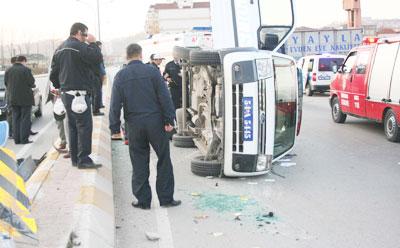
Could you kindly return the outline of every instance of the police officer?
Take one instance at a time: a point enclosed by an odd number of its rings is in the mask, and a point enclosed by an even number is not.
[[[179,59],[175,57],[174,58],[174,59],[166,64],[165,69],[163,75],[165,79],[166,80],[167,80],[171,95],[174,105],[175,109],[181,108],[182,104],[182,81],[181,66],[179,63]]]
[[[70,30],[70,37],[60,45],[55,52],[52,63],[50,78],[55,88],[61,90],[61,97],[66,109],[68,122],[70,150],[72,165],[81,169],[101,167],[101,164],[97,164],[90,158],[92,142],[92,118],[89,92],[93,87],[90,78],[90,69],[95,65],[99,65],[102,60],[102,55],[100,49],[95,43],[95,37],[89,34],[87,26],[81,23],[74,23]]]
[[[159,54],[151,54],[150,58],[150,62],[148,64],[152,65],[158,69],[159,72],[160,70],[160,66],[162,62],[163,59],[164,61],[164,58]]]
[[[109,119],[110,117],[110,128],[113,134],[120,130],[120,116],[121,108],[123,107],[125,120],[128,124],[129,130],[129,149],[131,161],[133,167],[132,186],[133,195],[137,198],[137,202],[132,203],[133,207],[145,209],[149,209],[152,197],[149,182],[149,176],[150,144],[158,156],[156,190],[161,207],[167,207],[178,206],[182,202],[178,200],[174,200],[173,196],[174,192],[174,181],[173,170],[170,156],[169,143],[167,132],[172,132],[175,116],[175,111],[165,83],[159,71],[153,66],[142,63],[142,48],[137,44],[132,44],[127,47],[127,58],[129,62],[127,66],[117,73],[115,77],[112,92]]]

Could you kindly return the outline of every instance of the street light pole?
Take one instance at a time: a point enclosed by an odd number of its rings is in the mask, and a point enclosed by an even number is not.
[[[97,16],[98,32],[98,40],[101,40],[100,23],[100,11],[99,0],[97,0]]]

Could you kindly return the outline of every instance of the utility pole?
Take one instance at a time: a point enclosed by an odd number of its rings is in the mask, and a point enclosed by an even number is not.
[[[98,32],[98,40],[101,41],[101,37],[100,26],[100,9],[99,0],[97,0],[97,16]]]

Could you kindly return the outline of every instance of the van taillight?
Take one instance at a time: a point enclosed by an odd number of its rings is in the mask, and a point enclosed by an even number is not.
[[[312,76],[312,81],[316,81],[316,73],[313,73]]]

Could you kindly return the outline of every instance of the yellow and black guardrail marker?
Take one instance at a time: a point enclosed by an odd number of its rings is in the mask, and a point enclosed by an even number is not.
[[[18,236],[21,234],[35,234],[37,231],[37,227],[35,219],[31,216],[30,209],[31,204],[25,187],[25,183],[22,177],[17,172],[18,167],[16,163],[15,156],[12,151],[5,148],[0,148],[0,232],[7,233],[11,236]]]

